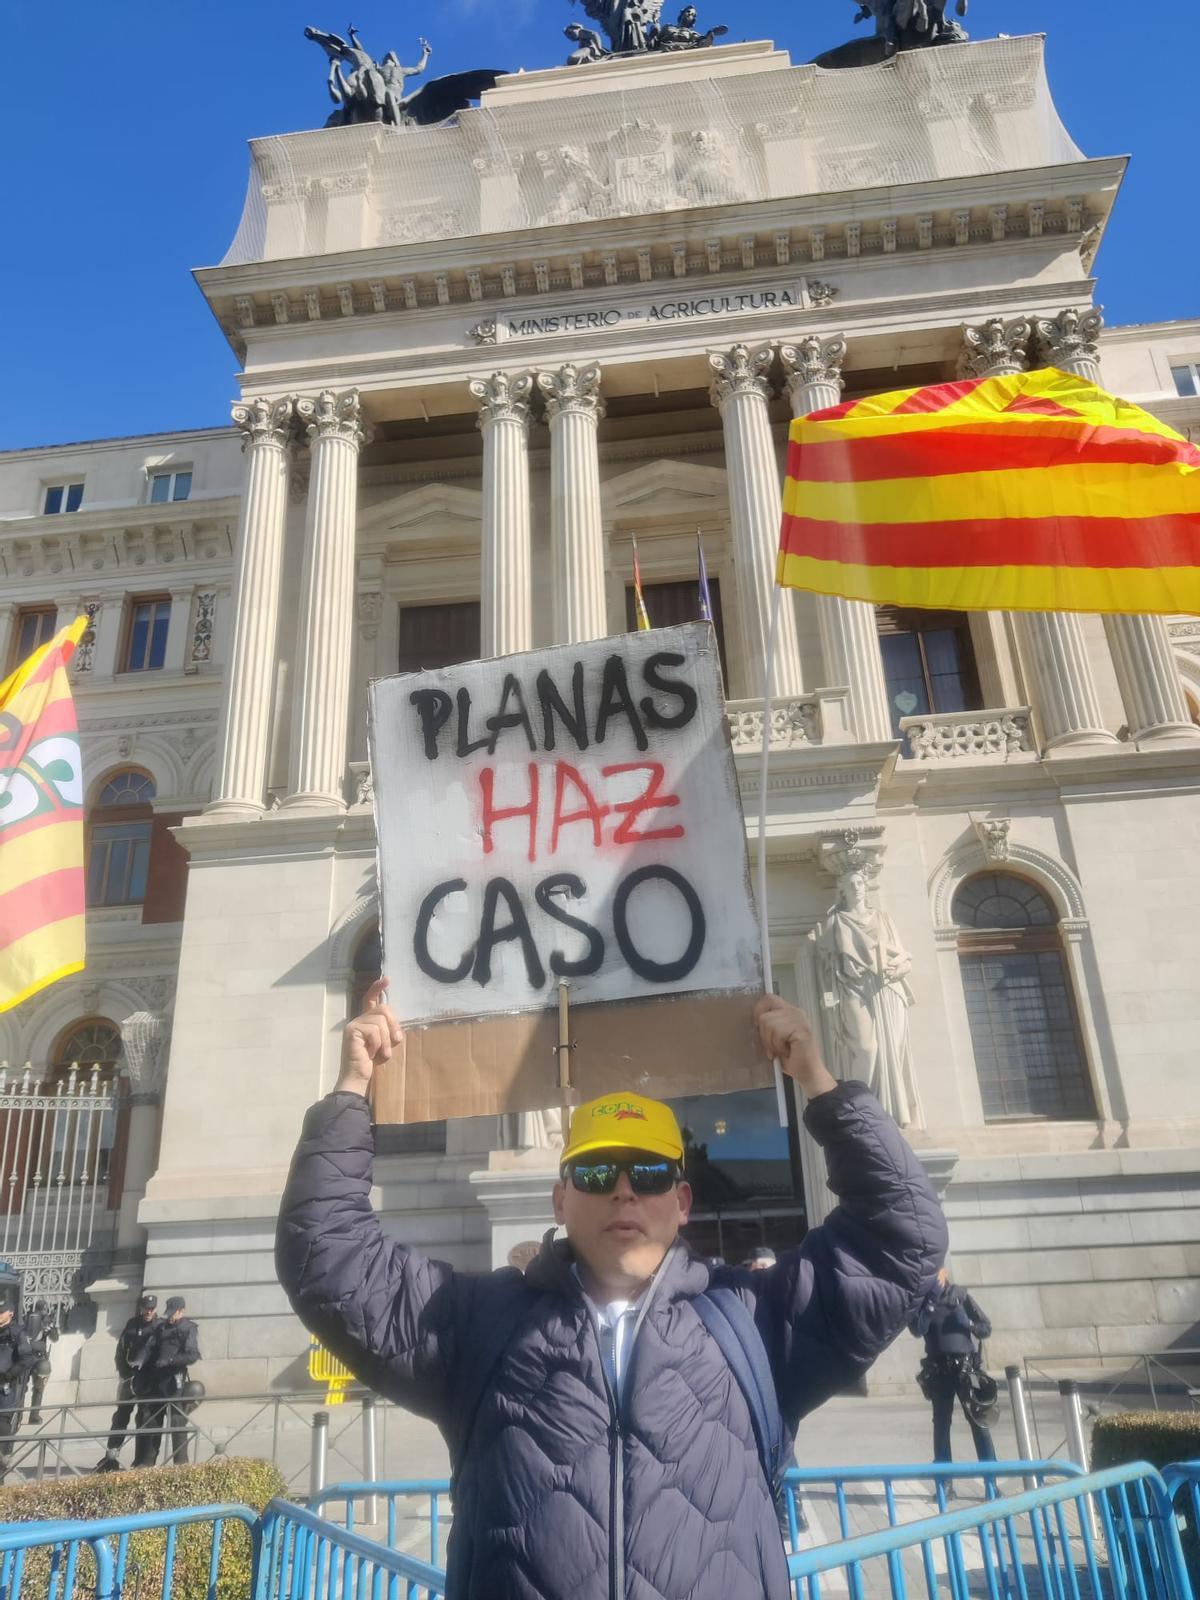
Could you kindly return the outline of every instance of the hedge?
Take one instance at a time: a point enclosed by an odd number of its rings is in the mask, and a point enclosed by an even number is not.
[[[1145,1461],[1159,1468],[1178,1462],[1200,1458],[1200,1411],[1182,1412],[1126,1412],[1100,1416],[1094,1422],[1092,1434],[1092,1468],[1097,1471],[1129,1462]]]
[[[217,1458],[201,1464],[100,1474],[0,1489],[0,1523],[9,1524],[38,1520],[96,1520],[160,1510],[238,1502],[260,1513],[271,1499],[285,1493],[285,1482],[275,1465],[258,1459]],[[206,1600],[212,1527],[203,1523],[178,1531],[170,1600]],[[156,1600],[162,1590],[166,1530],[149,1530],[130,1536],[125,1591],[147,1600]],[[245,1600],[251,1591],[251,1551],[249,1533],[241,1523],[227,1523],[223,1531],[215,1600]],[[48,1546],[28,1552],[20,1595],[10,1592],[9,1600],[45,1600],[52,1554]],[[89,1550],[82,1551],[73,1596],[62,1596],[62,1600],[89,1600],[95,1589],[94,1565]]]
[[[1133,1461],[1146,1461],[1159,1469],[1178,1462],[1200,1459],[1200,1411],[1182,1412],[1125,1412],[1096,1418],[1092,1434],[1092,1469],[1099,1470]],[[1200,1530],[1196,1527],[1189,1500],[1185,1498],[1181,1505],[1180,1534],[1184,1557],[1193,1586],[1200,1590]]]

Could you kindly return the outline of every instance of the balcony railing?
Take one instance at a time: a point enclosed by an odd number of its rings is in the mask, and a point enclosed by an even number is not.
[[[1029,708],[1019,707],[901,717],[899,725],[903,736],[907,741],[911,758],[921,761],[946,761],[966,758],[1007,762],[1017,757],[1037,755]]]
[[[808,695],[772,700],[770,708],[770,747],[772,751],[852,742],[848,689],[817,689]],[[763,730],[763,703],[761,698],[727,702],[726,711],[734,755],[747,755],[760,750]]]

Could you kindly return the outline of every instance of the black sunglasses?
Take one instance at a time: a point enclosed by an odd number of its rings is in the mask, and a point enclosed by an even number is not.
[[[575,1189],[587,1195],[608,1195],[614,1192],[622,1171],[627,1175],[632,1191],[638,1196],[660,1196],[666,1194],[678,1183],[680,1175],[678,1164],[672,1160],[645,1155],[618,1158],[608,1157],[592,1160],[578,1159],[567,1164],[566,1173]]]

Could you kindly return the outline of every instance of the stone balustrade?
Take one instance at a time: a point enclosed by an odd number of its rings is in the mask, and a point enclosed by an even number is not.
[[[1007,762],[1018,756],[1036,756],[1029,708],[1019,707],[901,717],[899,725],[913,759],[925,761],[940,761],[968,758]]]
[[[783,697],[772,700],[770,708],[770,749],[779,750],[854,742],[850,722],[849,689],[817,689],[808,695]],[[761,749],[763,726],[763,704],[760,698],[726,702],[726,712],[735,756],[753,754]]]

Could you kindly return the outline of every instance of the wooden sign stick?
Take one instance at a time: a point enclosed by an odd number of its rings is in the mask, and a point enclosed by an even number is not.
[[[558,1083],[563,1120],[563,1136],[565,1141],[569,1134],[570,1110],[572,1089],[570,1067],[570,1053],[573,1047],[570,1037],[569,996],[569,983],[564,979],[560,979],[558,985],[558,1042],[556,1048],[558,1063]]]

